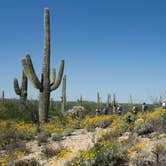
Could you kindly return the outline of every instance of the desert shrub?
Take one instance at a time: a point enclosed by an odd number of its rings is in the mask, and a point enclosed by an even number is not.
[[[0,103],[0,109],[1,119],[5,120],[10,119],[14,119],[28,121],[33,121],[33,116],[38,110],[38,106],[37,102],[32,101],[28,101],[25,103],[21,103],[20,100],[6,100],[4,104]]]
[[[147,134],[153,132],[153,126],[149,123],[140,123],[135,126],[134,127],[134,132],[139,133],[137,134],[141,135]]]
[[[66,128],[65,130],[64,128],[63,135],[65,136],[69,136],[73,134],[71,133],[75,130],[72,128]]]
[[[108,127],[112,122],[112,119],[103,119],[105,120],[101,120],[97,122],[95,126],[97,127],[104,128]]]
[[[29,140],[34,138],[35,134],[35,128],[32,124],[21,122],[23,121],[13,121],[8,120],[4,121],[0,121],[0,149],[7,147],[5,146],[13,142],[17,142],[19,140]]]
[[[94,145],[90,150],[86,151],[80,151],[77,156],[72,161],[67,164],[70,166],[102,166],[100,165],[105,166],[120,165],[124,165],[125,162],[127,158],[126,157],[124,149],[120,148],[123,147],[116,141],[112,139],[111,141],[110,138],[107,140],[103,139],[94,144]]]
[[[85,116],[87,112],[83,106],[73,106],[73,108],[68,110],[67,113],[70,117],[78,119],[83,119]]]
[[[153,149],[152,153],[154,154],[154,163],[159,166],[163,166],[166,165],[166,160],[165,156],[166,152],[166,142],[164,142],[160,141],[159,143],[158,141]]]
[[[54,141],[58,141],[62,140],[63,136],[63,134],[61,133],[52,133],[51,139]]]
[[[2,155],[0,153],[0,165],[4,166],[8,165],[6,166],[10,165],[8,166],[13,166],[15,161],[24,156],[25,154],[25,152],[24,151],[16,150],[12,149],[14,150],[8,151],[6,151],[8,152]]]
[[[60,147],[56,149],[55,149],[50,146],[45,146],[43,150],[42,151],[42,152],[47,159],[57,155],[59,153],[60,153],[63,148],[64,147]]]
[[[96,127],[105,128],[109,126],[112,122],[114,118],[114,116],[110,115],[103,115],[99,116],[95,116],[89,117],[91,116],[86,116],[86,118],[82,121],[81,125],[82,127],[86,127],[90,125],[90,126],[93,125]]]
[[[135,117],[133,113],[129,112],[127,112],[124,116],[123,118],[126,123],[131,123],[135,121]]]
[[[160,121],[161,126],[160,127],[161,131],[166,132],[166,112],[164,112],[161,114]]]
[[[47,133],[43,132],[41,133],[37,136],[38,147],[39,146],[41,146],[41,144],[49,142],[48,141],[48,137]]]
[[[136,153],[131,157],[131,162],[133,166],[155,166],[153,162],[154,161],[149,160],[148,158],[149,154],[147,152],[143,151],[140,151]]]
[[[14,163],[14,166],[41,166],[41,164],[34,158],[30,158],[32,159],[20,160]]]
[[[96,128],[94,124],[91,124],[85,127],[88,132],[94,132]]]

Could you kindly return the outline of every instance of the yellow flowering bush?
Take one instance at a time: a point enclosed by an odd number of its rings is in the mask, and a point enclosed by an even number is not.
[[[6,145],[11,143],[14,142],[19,139],[24,140],[30,139],[34,138],[35,133],[36,129],[37,128],[33,125],[29,123],[26,123],[22,121],[10,120],[1,120],[0,123],[0,148],[5,148]]]
[[[91,124],[96,125],[96,123],[102,120],[107,120],[112,119],[112,115],[102,115],[100,116],[96,116],[92,117],[86,116],[82,123],[83,126],[91,125],[93,125]]]
[[[4,154],[4,155],[0,157],[0,165],[5,166],[6,166],[8,162],[12,162],[10,161],[13,160],[11,161],[16,160],[24,156],[25,154],[25,152],[21,151],[13,151],[12,154],[8,155],[9,154]]]
[[[65,159],[69,158],[72,152],[72,147],[69,147],[62,149],[56,156],[51,159],[50,164],[51,165],[55,164],[59,159]]]
[[[0,157],[0,164],[1,166],[5,166],[8,161],[9,157],[9,155],[4,155]]]
[[[84,120],[82,121],[81,125],[82,127],[86,127],[87,129],[87,130],[92,128],[93,129],[97,128],[95,127],[105,128],[109,126],[112,122],[115,116],[116,115],[103,115],[99,116],[96,116],[92,117],[86,116]]]
[[[145,143],[139,143],[137,144],[132,146],[128,149],[128,153],[129,155],[133,153],[134,152],[138,152],[142,151],[145,147]]]

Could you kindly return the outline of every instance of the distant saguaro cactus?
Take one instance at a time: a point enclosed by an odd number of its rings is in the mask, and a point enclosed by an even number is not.
[[[107,102],[106,107],[109,108],[111,104],[111,94],[108,94],[107,98]]]
[[[97,93],[97,107],[99,110],[100,106],[100,95],[98,91]]]
[[[53,68],[52,73],[52,81],[50,81],[50,21],[49,10],[47,7],[44,11],[44,41],[43,60],[41,76],[41,77],[40,81],[36,74],[34,68],[29,54],[26,54],[25,58],[22,59],[22,62],[23,70],[25,74],[31,82],[34,87],[39,90],[39,121],[42,123],[44,123],[48,121],[48,115],[50,100],[50,93],[58,88],[61,82],[63,74],[64,66],[64,60],[61,60],[61,61],[58,73],[57,80],[55,77],[55,68]]]
[[[116,101],[116,96],[114,92],[113,97],[113,104],[112,102],[113,109],[113,113],[117,112],[116,111],[116,106],[117,108]]]
[[[20,96],[20,100],[22,101],[26,101],[27,99],[27,94],[28,80],[26,76],[22,70],[22,83],[20,87],[17,79],[18,78],[14,78],[14,89],[16,94]]]
[[[4,105],[5,101],[5,93],[3,89],[2,94],[2,102]]]
[[[81,94],[80,97],[79,101],[81,106],[83,105],[83,98]]]
[[[64,75],[62,82],[62,95],[61,100],[62,98],[61,105],[61,112],[64,113],[66,108],[66,75]]]

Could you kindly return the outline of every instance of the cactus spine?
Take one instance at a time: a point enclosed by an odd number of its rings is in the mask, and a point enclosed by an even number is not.
[[[40,81],[36,74],[32,63],[31,58],[29,54],[26,54],[25,58],[22,59],[22,62],[23,70],[25,74],[31,82],[34,87],[39,90],[39,119],[40,123],[44,123],[48,121],[48,114],[50,99],[50,93],[58,88],[61,82],[63,74],[64,66],[64,60],[61,60],[61,61],[58,73],[57,79],[55,79],[55,70],[53,67],[52,74],[52,81],[50,81],[50,21],[49,10],[47,7],[44,11],[44,41],[43,60],[41,76],[41,80]]]
[[[14,78],[14,89],[16,94],[20,96],[20,100],[24,102],[25,101],[27,100],[27,94],[28,80],[26,76],[22,70],[22,83],[20,88],[17,78]]]
[[[61,100],[62,98],[61,105],[61,112],[64,114],[66,107],[66,75],[64,75],[62,82],[62,95]]]

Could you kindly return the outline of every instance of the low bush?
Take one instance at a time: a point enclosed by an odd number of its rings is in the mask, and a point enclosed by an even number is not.
[[[63,136],[63,134],[61,133],[52,133],[51,139],[54,141],[58,141],[62,140]]]
[[[137,134],[141,135],[147,134],[153,132],[153,126],[149,123],[140,123],[135,126],[134,127],[134,132],[139,133]]]
[[[14,163],[14,166],[41,166],[41,164],[34,158],[30,158],[32,159],[20,160]]]
[[[61,152],[62,149],[65,149],[62,147],[58,147],[60,148],[55,149],[50,146],[45,146],[43,150],[42,151],[42,152],[47,159],[57,155],[57,154]]]

